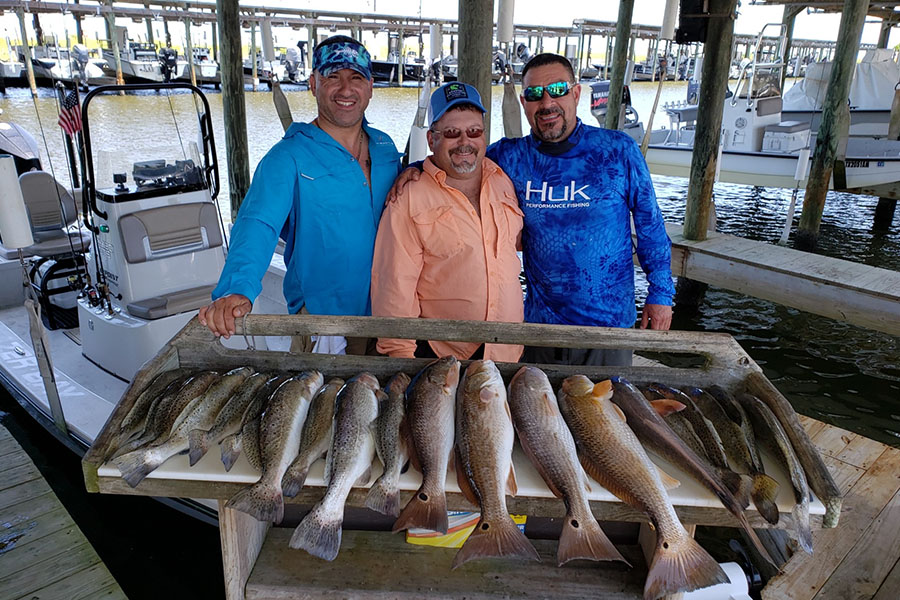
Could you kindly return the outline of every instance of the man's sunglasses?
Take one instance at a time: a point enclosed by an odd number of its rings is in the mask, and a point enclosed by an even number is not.
[[[526,102],[535,102],[541,100],[545,91],[552,98],[559,98],[567,95],[572,88],[572,84],[566,81],[559,81],[543,86],[533,86],[525,87],[521,93]]]
[[[464,132],[467,138],[473,139],[481,137],[484,133],[484,128],[476,128],[474,127],[463,130],[456,128],[449,128],[442,130],[431,129],[432,133],[440,135],[447,139],[455,139],[460,137]]]

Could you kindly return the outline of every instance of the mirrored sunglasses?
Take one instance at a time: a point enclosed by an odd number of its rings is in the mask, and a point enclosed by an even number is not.
[[[456,128],[449,128],[442,130],[431,129],[432,133],[438,134],[448,139],[455,139],[460,137],[464,132],[467,138],[473,139],[481,137],[484,133],[484,128],[476,128],[474,127],[463,130]]]
[[[559,81],[543,86],[530,86],[523,89],[522,94],[523,98],[528,102],[535,102],[541,100],[545,91],[552,98],[559,98],[567,95],[572,88],[572,84],[566,81]]]

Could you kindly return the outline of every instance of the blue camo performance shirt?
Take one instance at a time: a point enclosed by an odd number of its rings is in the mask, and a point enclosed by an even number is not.
[[[541,142],[532,135],[521,138],[504,138],[488,147],[487,156],[499,164],[513,182],[524,217],[523,256],[527,287],[524,321],[540,323],[624,327],[633,327],[636,319],[634,273],[629,215],[633,216],[637,237],[637,255],[649,282],[646,303],[671,305],[674,291],[671,269],[671,247],[646,163],[636,143],[626,133],[583,125],[579,119],[576,129],[565,143],[569,148],[560,154],[548,155],[539,150]]]
[[[284,239],[286,272],[283,289],[289,312],[296,313],[305,305],[310,314],[331,315],[367,315],[371,313],[369,295],[374,241],[387,193],[399,171],[400,156],[388,134],[363,124],[369,139],[372,187],[370,191],[363,170],[353,157],[329,135],[311,123],[293,123],[280,141],[261,159],[232,229],[230,248],[220,280],[212,295],[213,300],[236,292],[254,301],[261,291],[261,281],[267,269],[279,236]]]

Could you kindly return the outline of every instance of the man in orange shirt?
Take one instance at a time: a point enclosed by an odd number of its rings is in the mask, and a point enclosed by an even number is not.
[[[469,85],[453,81],[434,91],[430,103],[431,123],[427,138],[432,154],[424,161],[424,176],[408,185],[397,201],[387,205],[380,223],[375,243],[371,294],[373,315],[380,316],[523,322],[523,294],[519,278],[521,264],[517,255],[523,222],[512,182],[495,163],[485,157],[484,110],[478,91]],[[377,351],[395,357],[427,357],[453,355],[460,359],[483,358],[506,362],[518,362],[523,347],[510,345],[392,339],[378,339]]]

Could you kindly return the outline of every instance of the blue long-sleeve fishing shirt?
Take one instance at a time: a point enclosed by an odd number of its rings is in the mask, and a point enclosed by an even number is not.
[[[371,189],[361,167],[350,153],[324,131],[309,123],[293,123],[280,141],[260,161],[231,232],[230,248],[220,280],[212,295],[213,299],[235,293],[254,301],[261,291],[261,284],[279,236],[285,240],[284,258],[286,266],[283,290],[289,312],[296,313],[305,305],[309,313],[327,315],[370,315],[369,292],[374,241],[387,193],[399,171],[399,153],[388,135],[363,123],[369,138]]]
[[[487,148],[487,156],[499,164],[513,182],[524,217],[522,245],[527,288],[525,303],[525,322],[599,326],[632,327],[636,319],[634,276],[630,215],[633,219],[637,238],[637,256],[650,284],[646,303],[671,305],[674,292],[671,270],[671,247],[646,163],[636,143],[626,133],[583,125],[580,120],[568,140],[557,144],[543,143],[532,135],[520,138],[504,138]]]

